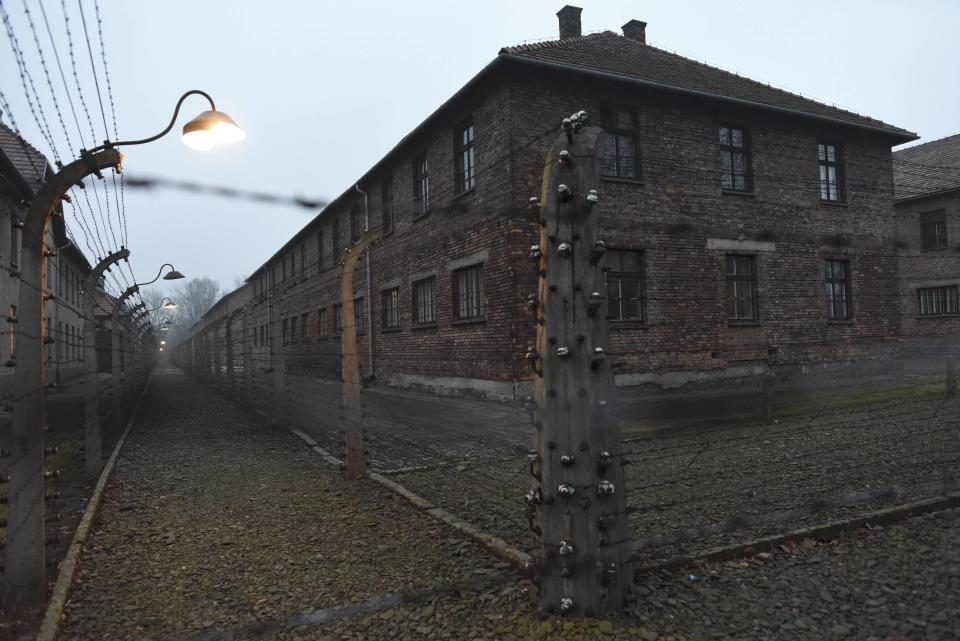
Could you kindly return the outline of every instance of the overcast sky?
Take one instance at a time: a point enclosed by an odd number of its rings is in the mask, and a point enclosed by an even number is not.
[[[173,134],[153,144],[124,149],[127,175],[170,177],[279,193],[331,199],[344,191],[399,140],[498,54],[499,47],[534,39],[556,38],[559,1],[401,2],[166,0],[159,2],[100,0],[106,51],[120,138],[140,138],[159,132],[170,119],[176,99],[189,88],[203,89],[249,133],[244,143],[203,153],[191,150],[180,142],[179,127],[207,106],[199,97],[188,99]],[[960,2],[941,0],[692,1],[660,0],[635,1],[580,1],[584,31],[615,30],[632,18],[646,21],[648,43],[820,100],[904,127],[929,140],[960,132],[960,83],[958,79]],[[211,276],[229,290],[237,277],[246,277],[317,213],[162,190],[146,192],[127,189],[125,193],[131,264],[139,280],[152,279],[161,264],[169,261],[189,276]],[[62,157],[69,157],[21,1],[5,2]],[[45,154],[51,153],[32,120],[9,45],[0,47],[2,87],[21,131]],[[71,28],[85,96],[101,141],[103,129],[79,14],[71,1]],[[49,0],[44,5],[69,82],[73,83],[60,3]],[[62,88],[37,1],[29,0],[56,88]],[[100,53],[92,0],[83,0],[98,66]],[[62,90],[58,97],[70,135],[77,133]],[[90,130],[74,93],[83,129]]]

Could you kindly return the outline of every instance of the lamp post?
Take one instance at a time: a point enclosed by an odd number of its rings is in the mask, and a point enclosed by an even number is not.
[[[129,390],[129,386],[125,374],[130,368],[124,366],[124,355],[121,345],[122,337],[120,331],[120,311],[124,302],[131,296],[139,292],[140,287],[152,284],[161,278],[165,280],[176,280],[186,278],[183,274],[175,269],[172,264],[166,263],[159,270],[157,275],[153,280],[133,285],[125,290],[123,294],[115,300],[112,312],[112,374],[114,421],[115,429],[122,425],[125,415],[125,407]],[[132,341],[128,340],[127,352],[132,356]],[[170,268],[169,272],[162,274],[166,267]]]
[[[31,201],[21,232],[21,269],[18,302],[19,321],[25,330],[19,336],[14,395],[16,399],[12,424],[12,464],[10,468],[5,584],[5,602],[14,608],[32,606],[42,602],[46,592],[45,567],[44,447],[43,428],[45,424],[44,403],[45,364],[42,351],[45,329],[42,322],[44,301],[49,293],[45,290],[44,243],[50,216],[60,204],[69,189],[91,175],[102,177],[101,170],[109,168],[121,169],[122,155],[116,147],[145,144],[166,135],[172,129],[184,100],[191,95],[197,94],[207,99],[211,107],[183,126],[184,143],[195,149],[206,150],[217,144],[240,142],[246,135],[229,116],[217,110],[211,97],[198,89],[183,94],[178,101],[170,124],[159,134],[140,140],[108,142],[89,150],[81,150],[81,157],[49,176]]]

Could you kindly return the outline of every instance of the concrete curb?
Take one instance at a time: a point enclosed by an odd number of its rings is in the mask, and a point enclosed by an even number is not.
[[[635,575],[663,570],[674,571],[687,568],[698,563],[718,562],[751,556],[758,552],[771,551],[788,542],[808,539],[832,538],[839,534],[867,526],[887,525],[903,521],[914,516],[960,507],[960,492],[943,497],[932,498],[879,510],[846,520],[830,522],[819,526],[812,526],[725,547],[717,548],[692,555],[675,557],[661,562],[639,565],[633,569]]]
[[[77,528],[68,550],[60,566],[60,570],[37,637],[35,641],[54,641],[58,633],[64,608],[68,599],[73,578],[86,540],[98,511],[103,492],[121,450],[139,412],[141,403],[151,381],[153,372],[150,372],[125,429],[116,444],[102,471],[86,509]]]
[[[376,472],[368,472],[367,477],[406,499],[414,506],[432,517],[457,530],[484,546],[490,552],[499,558],[522,568],[532,561],[532,557],[495,536],[484,533],[473,525],[444,509],[434,505],[424,498],[406,488],[401,484]],[[342,466],[343,462],[319,446],[313,438],[299,430],[290,427],[290,431],[299,437],[327,462],[338,467]]]

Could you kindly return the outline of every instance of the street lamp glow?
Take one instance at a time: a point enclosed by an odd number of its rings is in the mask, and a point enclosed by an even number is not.
[[[203,112],[183,126],[183,140],[186,145],[196,150],[205,151],[212,149],[216,144],[231,144],[239,142],[246,138],[246,132],[242,129],[225,113],[214,110],[209,110]]]

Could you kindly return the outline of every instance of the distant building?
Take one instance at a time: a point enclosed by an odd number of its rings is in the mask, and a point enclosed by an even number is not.
[[[544,159],[563,117],[583,108],[608,133],[600,190],[602,231],[608,244],[606,302],[619,385],[651,383],[664,386],[754,375],[768,370],[892,356],[899,346],[899,299],[891,147],[917,138],[909,131],[769,86],[649,45],[644,22],[631,19],[620,34],[609,31],[581,35],[580,8],[567,6],[560,10],[560,39],[508,47],[371,168],[351,186],[249,277],[252,299],[233,330],[245,332],[257,372],[283,353],[290,374],[339,375],[339,332],[344,323],[356,323],[365,375],[386,384],[510,398],[524,393],[532,374],[523,352],[535,341],[535,325],[526,306],[527,295],[536,291],[538,278],[527,256],[540,231],[527,200],[540,192]],[[371,252],[371,283],[363,266],[355,271],[356,318],[341,319],[336,274],[343,250],[361,234],[367,217],[384,238]],[[270,326],[282,321],[282,346],[271,349]]]
[[[26,214],[29,203],[51,169],[47,160],[42,154],[5,125],[0,124],[0,268],[0,313],[0,402],[6,403],[13,394],[13,375],[15,370],[17,333],[20,328],[17,310],[19,295],[19,278],[21,250],[20,226]],[[81,251],[68,240],[62,215],[53,215],[50,220],[45,241],[47,257],[45,290],[56,296],[44,304],[44,357],[47,361],[47,384],[65,385],[83,373],[83,323],[80,305],[83,282],[91,267]]]
[[[898,237],[901,241],[899,251],[903,318],[902,330],[908,345],[918,349],[940,350],[944,345],[942,337],[960,333],[960,214],[960,134],[895,151],[893,157]]]

